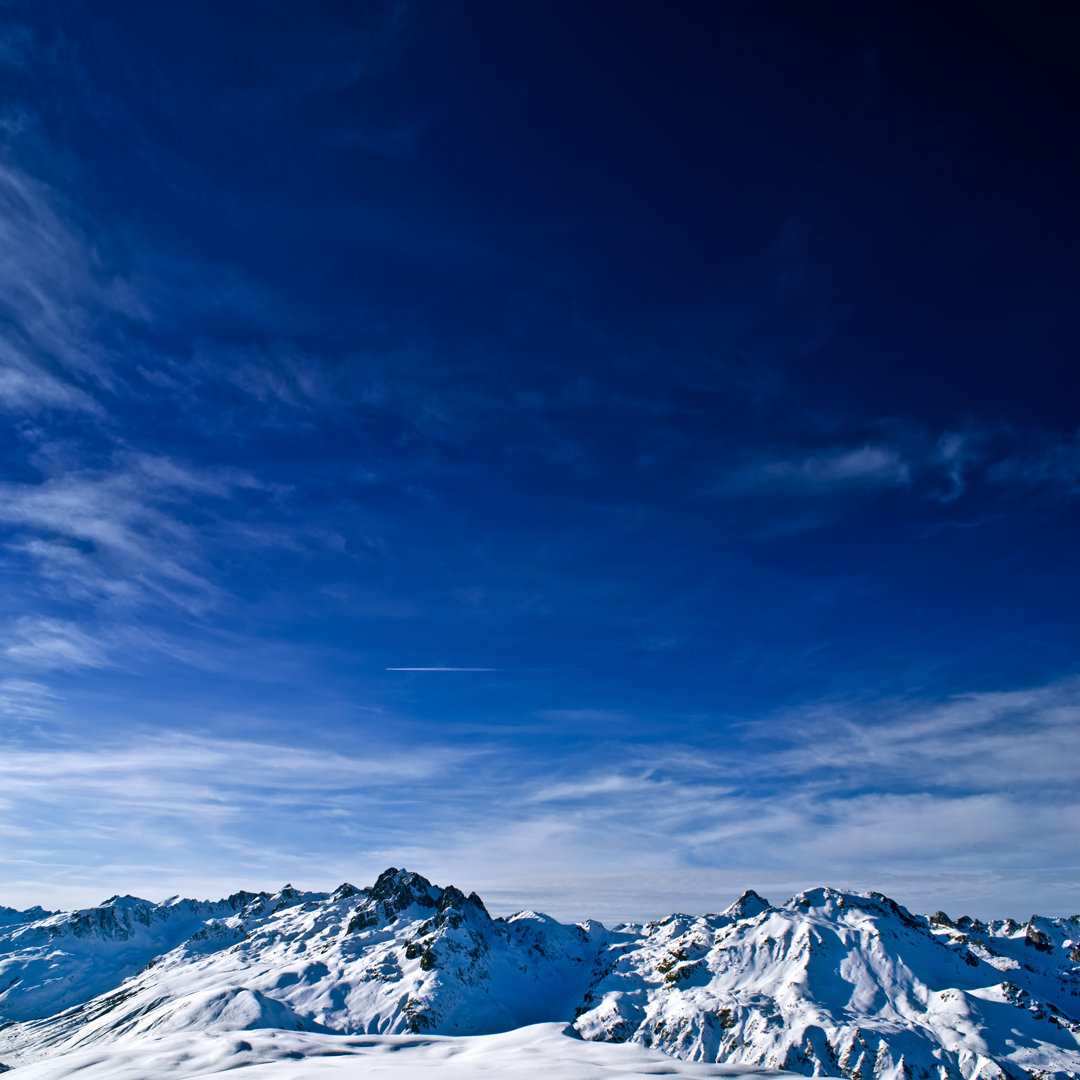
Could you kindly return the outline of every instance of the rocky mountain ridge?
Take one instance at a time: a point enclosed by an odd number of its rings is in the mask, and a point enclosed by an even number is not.
[[[418,874],[390,867],[367,889],[344,884],[330,894],[284,887],[276,893],[239,892],[216,902],[172,898],[158,905],[126,895],[74,913],[0,909],[0,1061],[12,1065],[132,1038],[160,1038],[186,1031],[237,1031],[267,1028],[324,1033],[423,1033],[477,1035],[561,1020],[583,1039],[641,1044],[688,1061],[729,1063],[864,1080],[1047,1080],[1080,1076],[1080,919],[1034,917],[1025,923],[914,915],[882,894],[813,888],[776,907],[749,891],[723,912],[607,928],[599,923],[565,924],[531,911],[493,919],[477,894],[434,885]]]

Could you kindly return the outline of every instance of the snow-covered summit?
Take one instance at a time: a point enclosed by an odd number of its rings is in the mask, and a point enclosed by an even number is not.
[[[813,887],[776,907],[750,890],[717,915],[674,915],[642,925],[565,924],[533,911],[493,919],[479,896],[391,867],[366,889],[344,883],[332,892],[239,892],[215,902],[172,898],[160,904],[125,895],[73,913],[0,911],[0,1062],[11,1063],[127,1039],[164,1038],[171,1033],[282,1029],[345,1035],[411,1033],[479,1035],[553,1021],[570,1024],[583,1039],[635,1043],[692,1061],[721,1062],[864,1080],[1042,1080],[1080,1076],[1080,920],[1034,917],[1025,922],[915,915],[882,894]]]
[[[745,891],[740,897],[721,913],[731,919],[740,919],[751,918],[761,913],[769,908],[769,902],[752,889]]]

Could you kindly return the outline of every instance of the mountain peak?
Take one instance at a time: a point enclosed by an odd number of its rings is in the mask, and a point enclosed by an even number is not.
[[[769,901],[762,897],[752,889],[748,889],[726,909],[721,914],[736,919],[753,918],[771,907]]]
[[[129,894],[120,895],[116,894],[104,901],[98,906],[101,908],[122,908],[149,907],[157,906],[151,901]]]
[[[918,919],[897,902],[880,892],[863,892],[842,890],[828,886],[821,886],[799,892],[783,905],[788,910],[819,910],[823,915],[834,917],[845,911],[853,911],[895,917],[911,928],[927,929],[927,918]]]
[[[390,867],[379,875],[369,894],[372,903],[384,903],[388,910],[400,911],[414,903],[424,907],[436,907],[438,891],[429,880],[419,874],[394,867]]]

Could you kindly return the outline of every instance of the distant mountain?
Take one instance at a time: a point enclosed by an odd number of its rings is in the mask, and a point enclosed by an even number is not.
[[[480,898],[391,867],[365,890],[344,884],[332,893],[307,893],[286,886],[276,894],[240,892],[216,902],[172,899],[159,904],[116,896],[95,908],[69,913],[0,909],[0,1060],[12,1066],[78,1050],[176,1034],[269,1028],[328,1034],[419,1033],[479,1036],[552,1020],[566,1022],[582,1039],[633,1043],[689,1061],[729,1063],[865,1080],[1049,1080],[1080,1076],[1080,918],[1032,918],[1027,923],[915,916],[883,895],[813,888],[776,907],[749,891],[722,913],[606,928],[595,921],[570,926],[530,911],[492,920]]]

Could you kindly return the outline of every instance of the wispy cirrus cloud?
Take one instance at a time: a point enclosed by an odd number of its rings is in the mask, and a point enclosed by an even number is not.
[[[23,578],[29,602],[47,615],[46,595],[114,609],[164,605],[197,617],[207,614],[226,594],[212,572],[209,554],[215,547],[304,546],[319,528],[305,521],[297,533],[286,513],[271,521],[248,522],[238,510],[244,494],[259,489],[281,499],[288,487],[263,483],[245,469],[185,459],[159,449],[160,428],[141,424],[148,387],[158,375],[156,407],[201,417],[206,410],[183,367],[154,356],[152,344],[130,338],[131,327],[151,328],[163,297],[182,310],[199,291],[191,284],[179,298],[177,281],[139,273],[125,279],[101,254],[116,238],[99,235],[62,193],[36,178],[8,154],[0,164],[0,315],[6,327],[0,346],[0,408],[16,418],[17,449],[0,481],[0,522],[3,544],[34,573]],[[281,407],[302,412],[331,395],[317,385],[317,367],[285,358],[281,377],[254,361],[238,369],[220,357],[214,378],[227,381],[258,409],[273,395]],[[144,252],[146,263],[153,268],[161,260]],[[29,657],[33,652],[16,650],[9,658]]]
[[[1040,796],[1053,787],[1070,784],[1080,766],[1080,682],[1070,680],[1025,690],[965,694],[940,702],[873,701],[859,704],[841,703],[805,708],[750,727],[750,732],[766,748],[759,767],[748,761],[745,767],[765,769],[774,775],[832,777],[837,784],[857,778],[868,786],[898,785],[940,790],[993,790],[1005,780],[1012,790]]]
[[[1051,805],[1006,792],[948,793],[922,791],[861,793],[792,784],[768,795],[647,774],[597,773],[554,794],[555,802],[504,802],[497,818],[445,828],[428,859],[436,865],[469,867],[471,882],[499,884],[516,878],[518,890],[508,904],[535,903],[565,882],[568,893],[594,898],[594,906],[568,906],[564,895],[556,912],[620,919],[666,914],[658,905],[657,875],[668,881],[673,901],[682,910],[717,910],[726,904],[705,898],[728,889],[728,901],[745,887],[783,888],[781,898],[816,883],[861,888],[894,887],[897,898],[919,910],[932,910],[945,901],[982,914],[1005,914],[1037,892],[1046,911],[1065,911],[1073,899],[1068,858],[1053,882],[1043,868],[1070,848],[1080,820],[1080,804],[1074,796]],[[617,895],[603,901],[603,882],[619,882]],[[997,878],[992,894],[984,891],[988,876]],[[1001,868],[1008,866],[1010,881],[1001,880]]]
[[[130,253],[131,278],[121,278],[103,254],[118,238],[92,224],[59,192],[8,156],[0,169],[0,314],[6,329],[0,348],[0,409],[12,420],[12,443],[0,481],[0,541],[12,586],[0,673],[53,672],[53,676],[171,661],[219,671],[223,663],[206,642],[237,607],[228,575],[254,551],[344,557],[341,530],[316,514],[297,514],[291,502],[294,477],[281,478],[256,460],[251,469],[220,462],[220,443],[255,425],[308,427],[341,395],[320,364],[284,346],[250,351],[238,365],[236,348],[203,338],[188,363],[168,351],[159,354],[158,323],[175,335],[177,319],[160,319],[162,305],[182,314],[205,305],[205,275],[145,248]],[[234,634],[228,635],[230,657],[244,649]],[[368,528],[365,543],[379,543]]]
[[[46,720],[53,715],[54,706],[60,696],[52,688],[38,681],[16,678],[0,679],[0,714],[14,725],[22,722],[35,723]]]
[[[35,616],[25,616],[16,620],[6,635],[8,639],[3,648],[3,655],[10,661],[21,666],[44,670],[57,669],[71,671],[83,668],[98,668],[108,666],[110,662],[101,642],[71,621]]]
[[[124,736],[53,740],[48,746],[5,745],[0,756],[0,829],[13,832],[1,858],[8,893],[32,889],[36,863],[50,865],[49,875],[66,887],[85,877],[92,882],[87,903],[116,876],[129,875],[125,886],[159,896],[171,888],[208,880],[231,892],[238,874],[256,884],[288,862],[305,865],[310,876],[314,860],[346,864],[361,849],[390,841],[412,843],[418,822],[430,812],[430,800],[454,777],[463,778],[481,754],[474,750],[435,745],[403,748],[388,744],[351,750],[201,734],[126,732]]]
[[[812,494],[847,488],[907,486],[911,482],[912,470],[899,451],[890,447],[864,445],[849,449],[838,449],[792,457],[768,459],[746,466],[732,477],[733,486],[747,490],[773,489],[783,492],[797,491]]]
[[[95,323],[112,312],[135,315],[140,305],[129,284],[95,260],[92,243],[61,194],[8,161],[0,160],[0,311],[5,323],[5,339],[0,359],[0,400],[9,406],[32,409],[41,407],[62,408],[101,414],[94,395],[107,389],[111,381],[108,358],[99,344]]]
[[[946,701],[863,701],[788,713],[728,731],[721,745],[621,746],[599,763],[578,768],[566,761],[559,777],[535,777],[500,802],[499,819],[490,821],[476,878],[499,881],[500,866],[514,865],[518,850],[535,851],[536,889],[544,891],[557,882],[620,881],[626,899],[645,887],[633,874],[652,875],[661,867],[679,881],[731,881],[733,888],[779,880],[790,891],[823,881],[871,889],[898,882],[899,898],[918,907],[947,902],[989,913],[982,890],[989,875],[999,906],[1038,890],[1045,862],[1076,848],[1071,839],[1080,825],[1080,804],[1073,779],[1080,766],[1080,684],[1067,681],[1016,691],[967,694]],[[1047,909],[1062,910],[1069,902],[1068,855],[1060,882],[1043,884]],[[1008,884],[994,874],[1005,865],[1015,877]],[[466,841],[450,836],[444,842],[455,850]],[[467,827],[463,834],[479,845],[479,832]]]
[[[1070,497],[1080,492],[1080,443],[1075,439],[1038,431],[1020,432],[993,426],[932,434],[921,429],[889,421],[881,434],[871,439],[838,436],[831,445],[777,447],[767,452],[755,451],[725,470],[719,491],[725,495],[857,502],[860,498],[891,490],[927,503],[950,504],[972,495],[976,486],[980,502],[1000,495],[1027,496],[1050,490]]]
[[[0,407],[18,414],[35,413],[41,409],[59,409],[82,412],[94,415],[103,415],[103,410],[89,393],[51,374],[19,353],[6,342],[0,342],[0,394]]]
[[[192,612],[203,611],[220,597],[220,588],[202,572],[203,551],[197,530],[178,512],[191,496],[226,500],[236,489],[251,486],[252,481],[242,474],[218,470],[196,470],[164,457],[141,455],[117,461],[110,470],[64,469],[38,483],[0,483],[0,519],[14,531],[9,543],[34,563],[44,577],[71,596],[117,602],[164,602]]]
[[[0,516],[5,546],[35,573],[23,579],[37,612],[14,622],[15,639],[3,653],[11,663],[42,668],[98,667],[105,663],[105,650],[95,639],[93,607],[80,615],[82,629],[72,621],[71,609],[57,616],[42,594],[111,606],[166,602],[194,612],[212,603],[218,591],[198,569],[199,558],[192,528],[178,510],[184,499],[221,496],[224,488],[206,470],[186,470],[164,456],[130,450],[116,415],[126,393],[123,357],[108,343],[110,323],[145,319],[148,310],[132,284],[105,262],[88,224],[58,190],[34,177],[7,154],[0,166],[0,310],[6,329],[0,348],[0,407],[16,417],[20,448],[0,482]]]
[[[375,788],[424,783],[476,758],[477,752],[447,747],[408,748],[380,747],[378,753],[348,753],[333,749],[173,732],[161,735],[133,734],[97,745],[71,740],[41,748],[7,747],[0,771],[6,790],[23,790],[36,798],[46,795],[42,785],[63,782],[88,803],[109,792],[113,798],[100,806],[103,813],[129,812],[136,803],[141,810],[162,809],[182,815],[203,803],[228,814],[243,814],[253,810],[253,800],[261,805],[303,791],[306,799],[318,790],[330,804],[344,793],[369,803]],[[133,787],[129,786],[136,776],[142,780]]]

